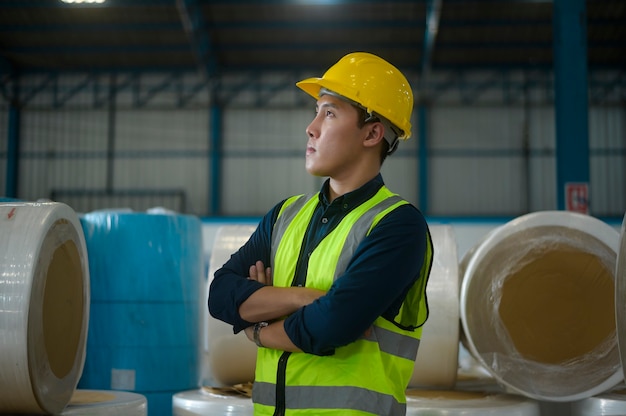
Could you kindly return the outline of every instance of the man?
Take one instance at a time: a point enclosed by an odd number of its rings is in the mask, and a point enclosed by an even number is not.
[[[296,85],[317,100],[315,117],[307,128],[306,170],[313,175],[328,177],[319,193],[290,197],[278,204],[264,216],[250,239],[215,275],[210,288],[208,305],[211,315],[232,325],[235,333],[244,330],[249,339],[259,345],[253,394],[255,415],[404,415],[406,411],[405,391],[411,377],[421,334],[428,312],[425,290],[432,263],[432,244],[426,221],[416,208],[387,189],[379,171],[387,155],[395,150],[399,139],[410,137],[413,95],[406,78],[392,65],[375,55],[360,52],[346,55],[321,77],[303,80]]]

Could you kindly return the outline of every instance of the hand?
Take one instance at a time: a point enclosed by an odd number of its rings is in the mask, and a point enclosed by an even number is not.
[[[271,268],[269,267],[265,268],[264,263],[259,260],[254,265],[250,266],[249,271],[249,275],[248,279],[257,281],[266,285],[270,286],[273,284],[272,279]]]
[[[260,282],[265,286],[251,294],[239,307],[238,311],[241,318],[249,322],[271,321],[288,316],[300,308],[310,304],[320,297],[324,296],[326,292],[318,289],[303,287],[277,287],[273,286],[273,278],[271,268],[265,267],[262,261],[257,261],[254,265],[250,266],[248,280],[254,280]]]

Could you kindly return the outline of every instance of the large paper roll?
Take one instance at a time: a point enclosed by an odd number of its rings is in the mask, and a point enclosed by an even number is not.
[[[590,397],[586,399],[573,402],[570,404],[571,416],[621,416],[626,415],[626,390],[620,389],[616,389],[596,396]]]
[[[602,392],[616,385],[622,378],[615,328],[614,275],[618,233],[604,222],[590,216],[564,211],[543,211],[522,216],[492,231],[473,253],[464,274],[461,290],[461,320],[470,351],[495,378],[513,391],[538,400],[567,402],[586,398]]]
[[[215,386],[226,386],[254,381],[257,347],[249,341],[243,332],[233,334],[232,326],[227,324],[212,317],[207,312],[207,347],[205,351],[203,374],[203,380],[206,385]],[[250,225],[226,225],[219,228],[215,237],[211,253],[207,286],[207,293],[214,274],[249,238],[254,231],[255,227]]]
[[[422,337],[409,386],[417,386],[435,388],[450,388],[454,386],[458,369],[459,339],[459,283],[457,249],[455,234],[451,226],[443,225],[429,226],[433,243],[434,253],[433,262],[427,288],[427,293],[429,309],[429,316],[423,328]]]
[[[427,289],[427,295],[429,300],[430,316],[424,327],[414,372],[410,384],[411,386],[452,387],[455,383],[458,365],[459,327],[459,291],[458,262],[455,236],[452,227],[444,225],[430,226],[434,249],[433,267]],[[219,386],[248,382],[253,380],[256,360],[256,346],[247,339],[243,333],[233,334],[230,326],[209,316],[208,326],[208,363],[204,373],[204,379],[209,380],[209,384]],[[229,258],[231,254],[238,250],[248,239],[254,230],[255,226],[237,225],[221,226],[216,234],[211,255],[208,285],[212,281],[213,275]]]
[[[181,392],[174,395],[172,403],[173,407],[173,416],[252,416],[254,413],[252,399],[248,397],[238,394],[230,394],[210,389],[200,389],[197,390]]]
[[[91,390],[76,390],[72,396],[70,402],[60,415],[63,416],[121,416],[147,416],[147,400],[145,396],[136,393],[121,391]]]
[[[461,343],[459,353],[459,368],[457,374],[457,386],[460,382],[464,387],[468,384],[472,386],[474,385],[491,384],[495,383],[495,379],[483,366],[470,351],[469,344],[462,325],[460,325],[460,339]],[[476,251],[497,229],[503,225],[499,225],[489,231],[484,235],[473,245],[465,252],[460,261],[458,270],[459,274],[459,293],[469,261],[473,258]]]
[[[461,391],[429,390],[407,390],[407,416],[540,416],[540,403],[526,397],[500,393],[490,393]]]
[[[200,387],[200,310],[206,310],[201,290],[204,277],[202,257],[203,249],[201,221],[195,216],[172,213],[152,213],[101,211],[88,213],[81,217],[90,258],[89,262],[92,286],[91,313],[85,368],[79,384],[80,389],[124,390],[140,393],[148,399],[149,413],[153,416],[171,414],[171,397],[175,392]]]
[[[86,246],[80,222],[75,212],[63,203],[0,203],[0,413],[58,413],[68,404],[83,370],[89,318],[90,290],[89,270]]]
[[[625,214],[620,231],[620,239],[619,250],[617,256],[615,277],[616,281],[615,300],[618,343],[620,354],[620,359],[624,375],[626,372],[626,216]]]

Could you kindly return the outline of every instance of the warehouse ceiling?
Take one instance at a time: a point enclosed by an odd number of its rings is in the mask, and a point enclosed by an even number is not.
[[[332,1],[278,0],[108,0],[102,4],[69,5],[57,0],[0,0],[0,73],[7,74],[49,71],[199,71],[210,76],[241,70],[266,71],[282,70],[311,71],[325,69],[349,51],[365,50],[381,55],[401,68],[421,71],[484,69],[552,68],[553,44],[552,1],[494,0],[461,1],[457,0],[354,0]],[[587,50],[589,67],[623,71],[626,66],[626,0],[589,0],[587,4]]]

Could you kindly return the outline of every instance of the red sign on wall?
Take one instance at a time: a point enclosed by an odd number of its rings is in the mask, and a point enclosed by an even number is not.
[[[588,183],[565,183],[565,191],[566,211],[572,211],[577,212],[585,214],[589,214],[589,206]]]

